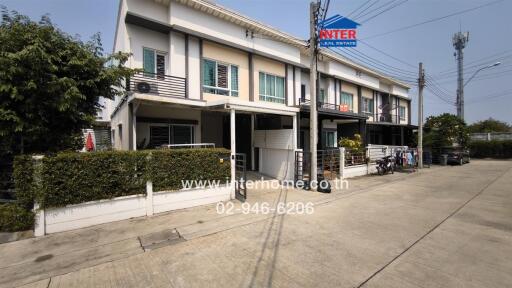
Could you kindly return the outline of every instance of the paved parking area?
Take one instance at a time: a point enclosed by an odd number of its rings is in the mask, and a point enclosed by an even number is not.
[[[427,169],[421,173],[363,177],[349,181],[350,188],[327,194],[296,190],[256,191],[249,195],[249,203],[287,203],[314,202],[314,213],[310,215],[263,213],[219,215],[214,206],[194,208],[149,218],[134,219],[0,245],[0,286],[49,287],[320,287],[507,287],[512,281],[512,196],[512,161],[472,161],[470,165]],[[141,243],[161,234],[172,238],[167,244],[145,250]],[[237,202],[233,209],[242,209]]]

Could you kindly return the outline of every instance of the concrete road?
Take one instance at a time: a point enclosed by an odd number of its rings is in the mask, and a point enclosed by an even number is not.
[[[0,286],[49,287],[509,287],[512,279],[512,161],[472,161],[469,165],[426,169],[420,173],[363,177],[350,181],[350,188],[327,194],[293,190],[271,191],[250,191],[249,204],[268,202],[274,205],[280,203],[314,202],[314,213],[310,215],[287,214],[280,216],[273,213],[218,215],[214,206],[189,209],[150,218],[135,219],[0,245]],[[163,234],[172,239],[160,245],[153,246],[144,244]],[[242,206],[235,204],[235,210]]]

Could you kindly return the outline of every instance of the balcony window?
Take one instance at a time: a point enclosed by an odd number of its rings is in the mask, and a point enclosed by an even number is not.
[[[353,94],[348,93],[344,92],[341,92],[340,99],[340,110],[344,111],[345,109],[346,111],[347,112],[352,112],[353,110]]]
[[[203,91],[206,93],[229,96],[238,96],[239,83],[238,70],[238,66],[222,63],[213,60],[205,59],[203,61]]]
[[[362,100],[362,111],[363,113],[372,114],[374,113],[374,103],[373,99],[363,97]]]
[[[326,103],[326,98],[325,91],[324,89],[320,89],[320,93],[318,101],[321,103]]]
[[[166,67],[165,54],[157,51],[153,49],[144,47],[143,50],[143,68],[145,77],[150,77],[154,78],[155,76],[159,79],[163,79],[165,76]]]
[[[400,120],[405,120],[406,118],[406,107],[404,106],[399,106],[399,114]]]
[[[283,77],[272,75],[266,73],[260,72],[259,75],[259,90],[260,100],[269,102],[285,104],[285,82]]]

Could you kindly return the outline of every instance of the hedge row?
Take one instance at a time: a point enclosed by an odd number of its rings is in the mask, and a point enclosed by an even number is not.
[[[23,155],[17,157],[13,163],[13,175],[15,186],[17,204],[29,210],[33,208],[34,196],[36,190],[34,186],[34,181],[33,177],[34,173],[34,162],[31,156]]]
[[[492,141],[472,141],[470,144],[470,149],[471,157],[478,158],[498,158],[503,159],[508,158],[512,158],[512,140],[494,140]]]
[[[22,199],[35,199],[43,208],[54,207],[62,207],[68,205],[129,195],[144,194],[146,181],[151,180],[155,191],[168,190],[177,190],[182,188],[181,180],[224,180],[230,177],[230,162],[218,160],[229,155],[229,151],[225,149],[182,149],[177,150],[114,151],[109,151],[89,153],[61,153],[43,158],[40,170],[41,180],[34,179],[34,168],[27,168],[28,159],[20,157],[15,160],[16,191],[22,191]]]
[[[29,230],[33,228],[34,222],[34,214],[32,211],[13,203],[6,204],[0,204],[0,231],[5,232],[13,232],[18,231]]]

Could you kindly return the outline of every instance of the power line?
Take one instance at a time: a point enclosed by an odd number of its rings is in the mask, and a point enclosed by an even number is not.
[[[374,0],[376,1],[372,3],[367,7],[361,11],[357,13],[357,14],[352,17],[352,18],[356,19],[358,17],[363,13],[373,6],[379,2],[379,0]]]
[[[354,19],[356,19],[361,18],[378,10],[393,3],[394,2],[399,0],[391,0],[391,1],[384,3],[384,4],[377,7],[363,14],[360,13],[357,17],[354,17]]]
[[[363,21],[360,23],[365,23],[374,18],[386,12],[403,4],[407,2],[409,0],[403,0],[402,2],[396,3],[397,4],[391,6],[386,9],[385,9],[378,13],[370,17],[365,20],[361,20]],[[391,3],[394,1],[390,2]]]
[[[367,55],[362,52],[355,49],[345,49],[347,50],[342,50],[344,51],[353,53],[357,53],[357,54],[371,62],[375,63],[375,64],[386,68],[383,69],[390,70],[395,71],[390,73],[398,73],[404,75],[406,76],[404,77],[415,77],[418,75],[417,74],[411,71],[406,70],[394,67]]]
[[[498,1],[494,1],[481,5],[471,8],[463,10],[442,16],[431,19],[425,21],[410,25],[399,28],[386,32],[369,36],[362,39],[369,39],[382,36],[401,31],[413,28],[422,25],[434,22],[448,18],[454,16],[462,14],[493,5],[500,2],[502,2],[505,0],[496,0]]]
[[[323,12],[322,22],[324,22],[327,14],[330,3],[330,0],[327,0],[324,5]]]
[[[350,58],[354,58],[362,65],[371,67],[377,71],[388,76],[388,77],[395,78],[403,82],[405,82],[414,85],[416,84],[416,79],[415,79],[410,76],[405,76],[396,74],[396,72],[389,71],[388,69],[384,68],[384,65],[373,62],[373,63],[354,53],[347,50],[341,50],[339,52],[335,50],[330,49],[330,51],[342,56],[343,57],[352,61],[354,60]],[[344,53],[351,54],[349,55],[345,55]],[[341,53],[340,52],[343,51],[343,54]]]
[[[479,96],[479,99],[475,99],[474,101],[469,101],[469,104],[478,103],[482,102],[489,101],[489,99],[493,99],[500,98],[506,96],[512,95],[512,90],[509,89],[504,91],[491,94],[484,96]]]
[[[465,65],[464,68],[466,72],[464,74],[468,74],[477,70],[483,66],[483,65],[487,65],[490,63],[494,63],[498,61],[499,60],[503,61],[509,58],[512,58],[512,54],[510,55],[501,57],[489,60],[481,61],[482,63],[479,63],[471,65]],[[445,78],[446,76],[457,72],[457,71],[452,69],[452,70],[436,74],[436,78],[441,77]],[[511,66],[509,65],[501,65],[500,68],[507,66]]]
[[[504,70],[506,71],[502,71],[491,73],[483,73],[479,75],[478,75],[471,81],[474,81],[478,79],[491,79],[497,76],[500,77],[505,76],[511,74],[512,70]],[[453,75],[445,77],[438,82],[442,84],[451,83],[455,80]],[[466,73],[464,75],[466,76],[470,73]],[[504,67],[510,67],[510,65],[508,65]]]
[[[411,67],[415,68],[415,66],[402,60],[391,55],[369,44],[365,41],[361,40],[357,40],[360,42],[364,44],[370,48],[379,52],[399,62]]]
[[[347,18],[348,18],[352,15],[357,11],[363,7],[369,2],[373,0],[367,0],[367,1],[363,3],[363,4],[359,6],[354,10],[345,16]]]
[[[450,103],[454,102],[453,96],[446,93],[439,89],[439,87],[435,85],[431,82],[427,80],[426,83],[427,83],[427,87],[429,87],[431,91],[436,93],[436,95],[437,95],[445,100],[450,102]]]
[[[508,49],[491,55],[476,59],[472,61],[466,62],[466,64],[470,64],[482,62],[491,61],[509,58],[510,57],[512,57],[512,55],[504,56],[499,55],[511,53],[512,51],[512,49]],[[453,68],[449,68],[447,69],[441,70],[441,71],[434,74],[438,75],[436,74],[442,74],[446,72],[448,73],[450,71],[455,71],[457,70]],[[496,56],[501,56],[492,60],[485,60]],[[360,39],[357,40],[361,41]]]
[[[439,92],[433,91],[431,87],[427,86],[426,85],[426,89],[430,91],[430,92],[441,100],[447,103],[448,104],[455,105],[455,102],[450,101],[444,98],[437,93]]]

